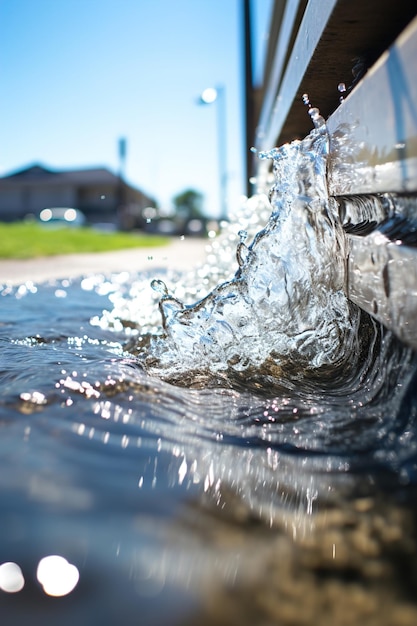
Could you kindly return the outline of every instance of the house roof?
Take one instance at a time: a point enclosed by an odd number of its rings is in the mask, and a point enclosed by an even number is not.
[[[141,198],[151,205],[155,205],[155,200],[139,189],[131,185],[104,167],[67,170],[59,170],[48,168],[40,164],[34,164],[25,168],[12,172],[6,176],[0,177],[0,191],[9,191],[13,189],[25,187],[33,188],[46,186],[50,188],[65,186],[79,188],[100,186],[103,188],[108,187],[119,188],[121,181],[123,186],[124,191],[129,193],[132,198]]]
[[[0,178],[0,183],[15,183],[20,184],[23,182],[33,183],[62,184],[68,183],[73,185],[94,184],[106,184],[115,185],[120,183],[120,178],[104,167],[98,168],[87,168],[72,170],[54,170],[38,164],[35,164],[7,175]]]

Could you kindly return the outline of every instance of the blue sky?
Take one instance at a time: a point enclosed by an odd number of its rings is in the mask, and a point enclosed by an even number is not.
[[[217,104],[198,106],[198,97],[206,87],[220,85],[226,87],[228,204],[235,207],[245,189],[242,136],[244,120],[242,116],[243,74],[241,21],[242,0],[0,0],[0,175],[37,162],[56,169],[102,166],[118,171],[118,139],[123,136],[127,139],[126,179],[157,199],[161,207],[170,209],[172,197],[187,188],[193,188],[205,194],[205,211],[212,216],[219,214],[219,185],[217,133]],[[258,68],[265,32],[265,20],[270,10],[271,0],[252,0],[256,31]]]

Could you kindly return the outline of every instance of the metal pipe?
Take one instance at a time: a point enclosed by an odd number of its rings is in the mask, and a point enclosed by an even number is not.
[[[327,121],[330,138],[328,185],[329,193],[336,198],[370,194],[383,194],[387,198],[387,191],[394,200],[388,213],[381,210],[381,204],[365,202],[366,214],[359,210],[356,216],[350,218],[350,225],[374,222],[372,232],[360,236],[348,234],[347,278],[346,293],[351,300],[389,328],[404,342],[417,349],[417,248],[404,242],[410,240],[410,231],[415,233],[417,226],[417,182],[417,17],[398,38]],[[393,238],[386,236],[387,220],[395,218],[395,214],[402,219],[402,234]],[[338,201],[341,207],[347,206],[344,198]]]
[[[363,194],[385,192],[417,192],[417,18],[415,18],[393,44],[329,118],[327,124],[331,140],[328,186],[331,195]]]

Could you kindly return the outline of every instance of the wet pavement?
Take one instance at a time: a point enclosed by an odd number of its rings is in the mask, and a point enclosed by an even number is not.
[[[174,268],[180,270],[186,270],[204,261],[206,254],[207,239],[187,239],[173,238],[169,245],[158,247],[140,248],[100,253],[52,256],[33,259],[0,260],[0,284],[18,284],[29,281],[38,283],[61,278],[69,278],[101,272],[106,274],[125,271],[135,272],[163,268]]]

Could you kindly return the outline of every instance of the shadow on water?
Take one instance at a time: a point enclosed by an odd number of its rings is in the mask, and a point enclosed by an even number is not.
[[[222,272],[218,263],[196,273],[195,280],[171,274],[95,276],[40,285],[4,286],[0,293],[0,454],[0,612],[4,623],[32,624],[229,624],[414,625],[417,621],[416,516],[416,355],[343,297],[337,267],[329,268],[329,260],[341,243],[324,190],[311,189],[308,176],[322,174],[314,142],[307,145],[308,162],[291,203],[273,188],[273,218],[261,227],[257,222],[252,243],[239,251],[240,266],[235,276]],[[175,284],[176,297],[148,287],[154,277]],[[214,284],[205,283],[206,293],[197,294],[195,285],[214,275]],[[165,308],[164,328],[158,316],[157,303],[161,295]],[[234,235],[240,246],[251,236],[249,224],[246,235]],[[282,151],[274,163],[281,173]],[[318,237],[320,254],[312,254]]]

